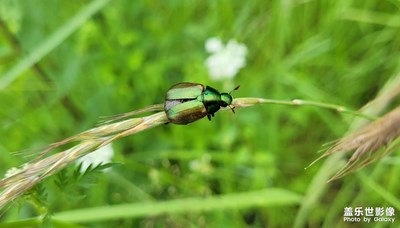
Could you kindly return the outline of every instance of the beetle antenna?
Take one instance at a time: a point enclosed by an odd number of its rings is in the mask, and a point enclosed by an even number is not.
[[[239,89],[240,87],[240,85],[237,86],[232,90],[228,93],[230,94],[234,91]]]

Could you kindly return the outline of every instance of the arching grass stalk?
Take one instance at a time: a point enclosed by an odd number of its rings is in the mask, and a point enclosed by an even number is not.
[[[89,130],[68,138],[59,142],[51,144],[44,150],[38,158],[24,164],[19,168],[14,168],[9,171],[7,176],[0,181],[0,209],[20,196],[47,177],[56,173],[79,158],[121,137],[137,133],[142,131],[168,122],[164,112],[159,112],[148,116],[124,120],[114,123],[103,125]],[[62,145],[69,143],[74,141],[80,141],[78,144],[64,151],[45,157],[44,157],[49,151],[53,150]]]
[[[126,119],[127,118],[144,112],[162,110],[164,105],[158,104],[139,110],[111,117],[107,120],[103,121],[100,126],[91,129],[47,146],[41,151],[41,155],[33,160],[24,164],[18,168],[14,168],[10,170],[4,179],[0,180],[0,209],[10,202],[16,199],[44,179],[56,173],[79,158],[119,138],[138,133],[142,131],[163,124],[170,123],[163,110],[154,114],[143,117],[139,117]],[[235,98],[232,104],[235,108],[250,107],[259,104],[274,104],[304,106],[313,106],[330,109],[343,113],[347,113],[356,116],[360,116],[369,119],[374,118],[348,109],[342,106],[311,101],[298,100],[288,101],[284,101],[256,98]],[[48,155],[49,152],[63,145],[71,143],[72,142],[78,142],[78,144],[66,150],[56,153],[52,155]],[[229,111],[229,108],[224,109]]]

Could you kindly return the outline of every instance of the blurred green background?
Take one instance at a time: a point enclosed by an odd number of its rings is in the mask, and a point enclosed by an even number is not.
[[[171,85],[185,81],[202,83],[224,91],[230,91],[235,84],[241,88],[233,93],[234,97],[258,97],[285,100],[297,98],[339,104],[356,110],[375,97],[384,84],[399,73],[400,47],[400,0],[351,0],[233,1],[163,1],[95,0],[91,1],[13,0],[0,0],[0,174],[28,160],[9,152],[42,146],[94,127],[99,117],[132,111],[154,104],[162,103],[166,92]],[[400,192],[398,181],[399,164],[382,161],[359,172],[328,184],[315,178],[322,172],[323,161],[305,169],[317,156],[321,145],[343,136],[355,118],[315,107],[299,107],[268,105],[262,105],[230,112],[218,112],[211,122],[205,119],[186,126],[167,124],[114,142],[114,161],[124,163],[101,175],[93,186],[80,192],[83,197],[72,200],[58,192],[51,179],[43,183],[48,195],[46,208],[53,213],[109,205],[155,203],[173,200],[226,195],[272,189],[281,189],[282,204],[253,203],[203,211],[196,210],[196,203],[179,205],[181,212],[172,211],[159,215],[147,214],[101,221],[102,215],[90,222],[82,224],[92,227],[288,227],[295,223],[299,227],[354,227],[364,223],[343,223],[343,207],[397,207],[399,199],[384,197],[389,195],[398,196]],[[204,47],[205,41],[212,37],[219,37],[225,42],[234,38],[248,47],[247,64],[230,83],[210,79],[204,62],[208,55]],[[0,218],[2,222],[27,218],[39,214],[27,203],[13,204]],[[286,194],[299,194],[304,200],[293,203],[284,201]],[[275,196],[253,194],[252,197],[266,198]],[[378,222],[371,224],[378,227],[390,225]]]

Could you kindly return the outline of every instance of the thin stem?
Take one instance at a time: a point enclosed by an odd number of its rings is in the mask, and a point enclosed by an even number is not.
[[[342,113],[350,114],[354,116],[362,117],[369,120],[375,120],[378,118],[377,117],[365,114],[361,112],[352,110],[340,105],[333,104],[306,100],[295,99],[291,101],[279,100],[268,99],[260,98],[235,98],[233,102],[233,104],[236,108],[247,107],[252,106],[258,104],[277,104],[281,105],[300,106],[313,106],[322,108],[329,109]]]

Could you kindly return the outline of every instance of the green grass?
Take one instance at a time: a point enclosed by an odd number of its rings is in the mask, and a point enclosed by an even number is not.
[[[57,141],[95,126],[99,117],[131,111],[163,102],[166,90],[173,84],[184,81],[199,82],[229,92],[225,83],[211,80],[204,65],[207,54],[203,46],[206,39],[216,36],[226,41],[233,38],[247,45],[249,52],[246,65],[230,84],[242,86],[232,94],[237,97],[259,97],[284,100],[301,99],[341,105],[356,110],[375,97],[389,80],[398,76],[400,53],[400,3],[396,1],[317,0],[311,1],[184,1],[106,1],[1,0],[0,5],[0,74],[0,174],[27,161],[25,157],[12,155],[12,151],[39,147]],[[211,122],[205,119],[186,126],[167,124],[114,142],[115,161],[124,164],[100,176],[88,187],[77,187],[72,197],[55,186],[53,177],[45,181],[37,205],[28,196],[13,204],[0,216],[0,227],[40,224],[36,216],[48,212],[55,216],[53,224],[58,227],[77,227],[81,224],[96,227],[162,227],[166,226],[191,227],[306,227],[348,227],[356,225],[342,222],[344,207],[393,207],[398,220],[400,186],[398,182],[399,164],[382,161],[331,183],[325,182],[344,161],[334,157],[325,159],[304,170],[318,156],[317,152],[323,144],[343,136],[359,118],[316,107],[262,105],[230,112],[218,112]],[[201,168],[193,169],[193,161],[202,164]],[[388,225],[384,223],[372,223],[376,227]]]

